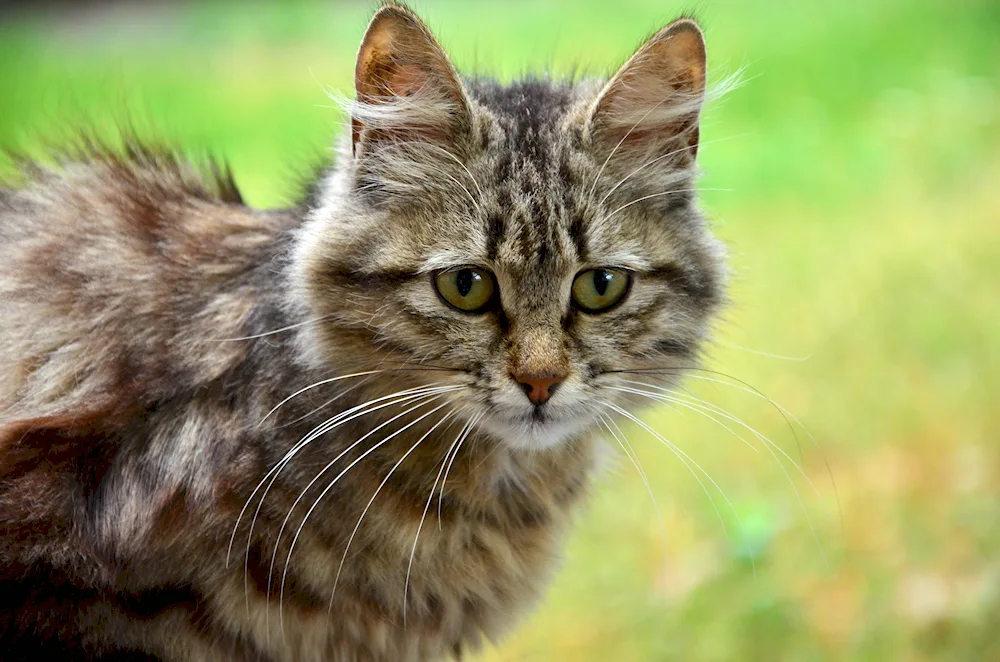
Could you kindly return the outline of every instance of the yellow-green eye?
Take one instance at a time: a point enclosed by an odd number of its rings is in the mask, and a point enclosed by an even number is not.
[[[492,275],[488,272],[474,267],[463,267],[442,272],[436,275],[434,280],[437,291],[443,300],[454,307],[465,312],[485,312],[494,299],[496,289]]]
[[[572,298],[575,305],[583,311],[593,313],[602,312],[609,309],[622,300],[628,291],[631,278],[630,274],[625,270],[612,268],[599,268],[584,271],[577,275],[572,286]]]

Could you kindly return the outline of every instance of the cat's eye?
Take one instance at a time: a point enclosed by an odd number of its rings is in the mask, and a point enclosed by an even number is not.
[[[584,271],[578,274],[573,282],[571,291],[573,303],[580,309],[589,313],[597,313],[607,311],[623,300],[629,290],[631,282],[631,275],[627,270],[612,268],[599,268]]]
[[[434,281],[437,292],[444,301],[453,307],[463,312],[476,313],[485,312],[493,303],[496,293],[496,286],[492,275],[487,271],[473,267],[462,267],[441,272],[435,276]]]

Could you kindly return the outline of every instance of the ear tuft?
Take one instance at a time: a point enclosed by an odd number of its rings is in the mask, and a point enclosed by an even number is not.
[[[663,28],[641,46],[606,85],[596,99],[591,112],[589,127],[595,146],[604,154],[621,153],[622,157],[633,160],[672,156],[671,163],[685,165],[693,161],[697,151],[699,113],[705,97],[706,53],[702,31],[694,20],[685,18],[677,20]]]
[[[354,152],[368,139],[377,140],[380,136],[391,135],[396,138],[444,139],[468,122],[468,101],[455,69],[429,30],[416,14],[401,5],[387,4],[376,12],[369,25],[360,47],[355,70],[356,103],[352,113],[352,145]]]

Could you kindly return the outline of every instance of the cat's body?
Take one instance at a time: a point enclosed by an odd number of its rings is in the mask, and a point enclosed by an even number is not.
[[[458,81],[423,26],[408,11],[391,5],[378,13],[358,57],[358,106],[341,162],[319,182],[311,206],[273,213],[248,209],[228,182],[139,149],[124,157],[95,154],[54,171],[29,169],[23,186],[0,192],[0,643],[3,659],[33,659],[45,651],[75,659],[254,660],[424,660],[455,654],[504,632],[545,587],[564,532],[595,466],[592,430],[609,411],[600,402],[631,404],[628,395],[600,391],[621,370],[654,368],[672,375],[691,362],[718,298],[722,266],[688,193],[698,128],[684,97],[662,141],[641,124],[650,113],[619,112],[619,88],[527,81],[510,87]],[[629,276],[628,289],[601,314],[566,302],[604,300],[578,291],[578,275],[600,265]],[[462,279],[486,273],[500,293],[470,313],[440,279],[464,264]],[[625,163],[611,158],[636,134],[644,138]],[[668,182],[678,194],[626,205]],[[684,23],[660,41],[692,39],[697,30]],[[641,62],[616,77],[632,83]],[[654,158],[665,167],[632,172]],[[395,106],[371,85],[407,102]],[[623,204],[633,211],[609,218]]]
[[[284,638],[278,608],[284,553],[277,554],[269,619],[265,606],[274,535],[301,488],[332,457],[329,446],[308,446],[273,486],[257,519],[248,570],[250,619],[243,589],[246,543],[252,510],[243,518],[227,570],[227,547],[240,511],[265,473],[321,419],[307,415],[344,388],[317,388],[290,401],[261,425],[257,425],[285,396],[331,375],[297,362],[294,330],[245,341],[226,341],[299,323],[284,311],[288,243],[301,218],[297,214],[256,212],[184,185],[171,169],[148,159],[129,163],[98,161],[44,179],[4,200],[4,244],[20,251],[3,259],[8,270],[31,275],[5,305],[4,339],[5,363],[6,410],[2,457],[0,623],[7,660],[24,640],[26,657],[34,656],[39,633],[59,633],[61,646],[99,650],[125,642],[165,657],[178,650],[191,659],[208,659],[208,650],[225,659],[281,659],[280,650],[300,651],[290,659],[426,659],[503,625],[498,616],[537,594],[571,504],[581,495],[588,458],[569,445],[557,455],[514,456],[500,448],[484,459],[483,445],[469,440],[449,476],[438,529],[436,500],[412,568],[405,627],[401,608],[409,554],[436,467],[459,428],[441,426],[383,489],[354,541],[338,587],[333,619],[327,612],[332,583],[354,523],[386,472],[415,440],[399,436],[346,474],[312,517],[318,525],[303,529],[283,598]],[[412,374],[400,370],[395,384],[364,385],[338,400],[340,410],[413,384]],[[356,439],[403,410],[397,406],[363,416],[337,429],[345,441]],[[511,493],[504,483],[507,472],[530,482],[530,499]],[[114,270],[98,255],[114,253]],[[369,645],[371,655],[347,653]],[[310,492],[310,505],[327,480]],[[568,462],[581,470],[564,474]]]

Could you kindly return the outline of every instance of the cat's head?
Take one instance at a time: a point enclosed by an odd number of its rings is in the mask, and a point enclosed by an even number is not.
[[[296,284],[318,322],[308,326],[315,361],[354,370],[431,366],[429,371],[400,370],[409,380],[462,386],[447,395],[467,420],[478,416],[480,427],[518,448],[545,448],[596,424],[612,405],[629,402],[629,379],[666,384],[694,360],[720,298],[723,276],[721,248],[708,232],[696,205],[694,184],[700,110],[705,94],[705,48],[698,24],[683,18],[658,31],[606,82],[530,79],[508,84],[461,78],[424,24],[408,10],[390,4],[375,15],[361,46],[356,69],[356,100],[350,105],[351,123],[336,168],[325,178],[298,246]]]

